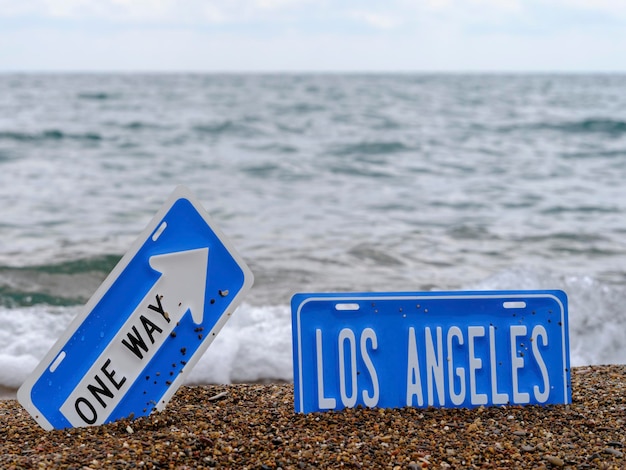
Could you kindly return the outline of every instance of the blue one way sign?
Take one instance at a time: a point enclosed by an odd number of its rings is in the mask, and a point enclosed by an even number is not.
[[[44,429],[97,425],[130,416],[139,417],[164,408],[190,370],[203,354],[253,283],[252,273],[224,236],[213,224],[204,210],[187,189],[180,186],[175,191],[86,305],[83,311],[71,324],[18,391],[18,400]]]

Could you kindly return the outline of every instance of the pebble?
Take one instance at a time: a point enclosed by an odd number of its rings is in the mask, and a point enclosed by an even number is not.
[[[41,429],[15,400],[0,400],[0,468],[9,470],[27,468],[68,469],[142,468],[147,469],[240,469],[387,468],[391,469],[458,468],[599,468],[614,470],[626,468],[623,449],[626,444],[626,365],[584,367],[572,370],[572,404],[552,406],[510,406],[470,409],[375,409],[359,408],[333,412],[302,414],[293,412],[293,384],[271,384],[184,386],[179,389],[164,411],[133,420],[127,419],[101,426],[47,432]]]
[[[609,447],[610,448],[605,448],[604,451],[606,453],[614,455],[618,457],[623,457],[623,452],[620,451]]]
[[[550,463],[555,466],[562,467],[564,466],[564,461],[560,458],[556,456],[548,455],[544,455],[544,459]]]
[[[228,392],[226,390],[208,398],[207,400],[211,402],[219,400],[227,396],[228,394]]]

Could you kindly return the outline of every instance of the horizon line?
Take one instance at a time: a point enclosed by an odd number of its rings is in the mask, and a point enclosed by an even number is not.
[[[174,69],[170,70],[164,69],[82,69],[26,69],[4,70],[0,69],[0,75],[42,75],[47,74],[52,75],[73,74],[77,75],[100,74],[131,74],[164,75],[184,74],[193,75],[626,75],[626,70],[544,70],[540,69],[534,70],[440,70],[407,70],[327,70],[323,69],[317,70],[298,70],[294,69],[274,70],[270,69],[248,70],[228,70]]]

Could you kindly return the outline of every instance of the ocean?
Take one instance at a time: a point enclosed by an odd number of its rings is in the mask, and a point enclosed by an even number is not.
[[[34,368],[178,184],[189,186],[256,275],[254,287],[188,378],[189,383],[292,381],[290,298],[297,291],[417,291],[475,289],[563,289],[569,297],[571,365],[626,363],[626,75],[298,74],[127,74],[0,74],[0,387],[16,389]]]

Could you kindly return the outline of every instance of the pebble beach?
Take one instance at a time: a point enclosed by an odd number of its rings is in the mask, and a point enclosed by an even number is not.
[[[0,400],[0,469],[92,469],[117,468],[178,469],[227,468],[249,469],[368,468],[411,469],[428,468],[571,468],[626,469],[626,365],[577,367],[572,370],[572,404],[566,405],[461,409],[369,409],[361,408],[325,413],[299,414],[293,412],[293,384],[253,384],[186,386],[180,388],[164,411],[134,420],[128,419],[101,426],[51,431],[41,429],[15,399]]]

